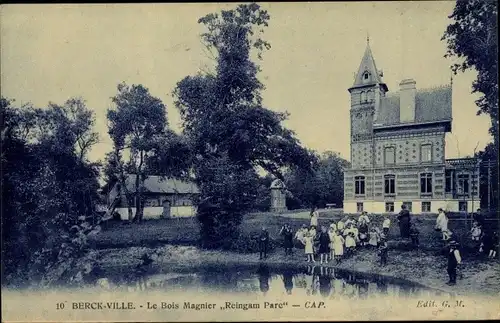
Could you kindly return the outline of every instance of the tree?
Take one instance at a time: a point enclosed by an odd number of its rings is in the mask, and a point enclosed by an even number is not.
[[[218,172],[220,168],[213,166],[213,160],[221,160],[230,169],[245,173],[254,173],[259,166],[276,177],[282,178],[282,168],[292,164],[307,169],[313,164],[314,160],[307,150],[301,147],[293,132],[285,128],[280,123],[286,119],[287,114],[274,112],[265,108],[262,102],[261,92],[265,87],[258,79],[259,66],[251,60],[251,48],[256,49],[258,59],[264,50],[270,48],[270,44],[258,36],[268,24],[269,15],[256,4],[243,4],[232,10],[223,10],[221,14],[213,13],[199,19],[199,23],[203,24],[207,30],[201,37],[208,50],[215,54],[215,72],[189,76],[180,81],[174,91],[175,103],[181,114],[185,134],[192,145],[195,173],[204,175],[195,176],[201,190],[202,199],[223,200],[222,191],[205,189],[209,171]],[[250,207],[247,203],[238,204],[241,209],[224,209],[225,204],[211,203],[218,206],[205,211],[202,204],[198,208],[198,214],[201,218],[203,236],[205,230],[212,230],[210,222],[202,220],[209,215],[213,221],[226,221],[234,224],[231,232],[219,231],[216,237],[211,235],[212,239],[223,240],[237,230],[238,220],[230,221],[232,217],[238,217]],[[221,182],[229,183],[238,176],[230,172],[220,175],[228,177]],[[250,186],[240,182],[242,192]]]
[[[294,199],[299,202],[299,207],[308,208],[312,206],[324,206],[328,203],[334,203],[340,206],[343,200],[343,171],[348,166],[348,162],[340,157],[336,152],[325,152],[321,156],[318,164],[313,173],[307,172],[297,168],[291,168],[285,177],[285,183],[288,189],[292,194]]]
[[[129,86],[122,82],[118,87],[118,94],[111,99],[117,108],[108,110],[107,116],[109,123],[109,133],[114,143],[114,163],[119,167],[118,177],[129,203],[132,196],[128,189],[126,180],[129,172],[135,174],[135,188],[134,192],[136,211],[135,217],[131,219],[132,215],[131,204],[128,203],[129,220],[141,222],[143,214],[143,206],[142,195],[144,188],[144,182],[147,177],[146,166],[148,158],[164,133],[167,126],[166,108],[160,99],[152,96],[147,88],[141,85],[135,85]],[[128,164],[124,163],[122,155],[124,151],[128,152],[129,157]]]
[[[497,13],[497,1],[489,0],[457,0],[453,13],[448,17],[454,21],[447,28],[442,38],[447,42],[447,52],[445,57],[458,57],[462,61],[451,66],[453,73],[463,72],[470,69],[475,69],[479,75],[472,85],[472,92],[482,94],[476,102],[479,109],[477,115],[485,113],[490,116],[492,124],[489,130],[494,139],[494,147],[498,153],[499,135],[498,120],[498,48]]]
[[[98,184],[97,179],[98,165],[86,161],[86,153],[92,144],[84,151],[78,150],[78,138],[89,137],[92,132],[92,113],[82,104],[79,109],[82,113],[74,118],[69,117],[66,110],[52,103],[47,109],[34,108],[30,105],[15,107],[13,101],[1,98],[2,124],[2,211],[2,255],[3,267],[7,275],[23,279],[42,277],[55,262],[61,261],[59,251],[71,245],[71,227],[82,223],[81,218],[93,216],[95,202],[98,198],[97,193]],[[75,252],[71,256],[80,255]]]

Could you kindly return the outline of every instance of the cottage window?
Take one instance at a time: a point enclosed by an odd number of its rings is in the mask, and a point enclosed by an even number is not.
[[[394,212],[394,202],[386,202],[385,205],[385,211],[389,213]]]
[[[469,192],[469,174],[460,174],[459,173],[457,183],[458,181],[458,193],[461,194],[468,194]]]
[[[432,160],[432,145],[430,144],[423,144],[425,145],[421,145],[421,161],[424,162],[431,162]]]
[[[384,152],[385,165],[386,164],[394,164],[395,162],[395,147],[391,146],[389,147],[385,147]]]
[[[358,202],[357,205],[357,212],[359,213],[364,211],[363,204],[363,202]]]
[[[452,192],[453,190],[454,183],[453,178],[453,170],[446,170],[445,173],[445,192],[448,193]]]
[[[422,212],[427,213],[431,212],[431,202],[429,201],[424,201],[423,203],[422,201],[421,207],[422,205],[421,210]]]
[[[365,177],[363,176],[356,176],[355,179],[355,194],[358,195],[364,195],[365,193]]]
[[[395,193],[395,175],[386,175],[384,176],[384,180],[385,186],[384,184],[385,190],[384,188],[385,195],[394,195]]]
[[[431,194],[432,192],[432,173],[422,173],[420,176],[420,192],[423,194]]]

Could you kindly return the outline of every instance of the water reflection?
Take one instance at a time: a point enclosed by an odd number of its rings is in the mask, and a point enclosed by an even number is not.
[[[381,295],[387,295],[395,297],[426,296],[435,292],[405,281],[396,280],[374,275],[355,274],[345,271],[319,266],[297,267],[271,267],[264,265],[256,267],[206,267],[176,270],[167,270],[141,275],[128,275],[124,273],[103,272],[104,277],[96,277],[94,286],[105,289],[122,288],[132,291],[142,291],[151,289],[171,291],[179,290],[218,291],[267,295],[315,295],[332,299],[339,297],[344,298],[364,299]]]

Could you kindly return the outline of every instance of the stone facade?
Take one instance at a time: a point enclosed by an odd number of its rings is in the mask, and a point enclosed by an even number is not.
[[[382,74],[377,68],[368,44],[353,85],[349,90],[351,97],[351,168],[344,172],[344,212],[353,213],[364,211],[376,213],[391,213],[399,211],[404,202],[413,213],[436,213],[439,207],[452,211],[466,211],[470,212],[479,207],[479,191],[478,187],[479,169],[476,159],[445,160],[445,134],[451,131],[451,86],[445,86],[429,89],[418,90],[415,81],[410,79],[403,80],[400,84],[400,91],[396,93],[388,93],[388,87],[382,80]]]

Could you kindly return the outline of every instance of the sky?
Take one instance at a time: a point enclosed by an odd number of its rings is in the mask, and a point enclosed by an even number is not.
[[[0,15],[1,95],[16,100],[17,104],[31,103],[38,107],[46,107],[49,101],[61,104],[71,97],[82,97],[95,112],[100,141],[90,152],[89,158],[94,161],[102,158],[113,147],[107,132],[106,111],[113,106],[110,98],[117,94],[117,83],[141,84],[149,88],[152,95],[160,98],[166,104],[170,126],[180,132],[180,116],[173,104],[172,91],[181,79],[205,69],[213,63],[198,36],[205,30],[197,20],[206,14],[236,7],[234,3],[219,4],[179,3],[174,4],[134,4],[2,5]],[[291,115],[284,125],[294,131],[303,145],[321,152],[334,151],[349,160],[349,120],[350,98],[347,90],[352,84],[366,46],[367,36],[378,68],[384,71],[384,80],[390,91],[398,92],[400,80],[414,78],[418,89],[448,84],[451,80],[450,59],[443,58],[447,46],[441,39],[454,5],[453,1],[397,2],[362,2],[297,3],[260,3],[272,17],[262,37],[271,43],[272,48],[264,54],[259,77],[266,87],[263,93],[263,103],[268,109],[287,112]],[[453,134],[446,134],[446,158],[470,156],[476,147],[479,151],[490,141],[488,116],[476,116],[477,107],[474,102],[479,96],[471,94],[471,85],[477,74],[471,71],[453,77]]]

